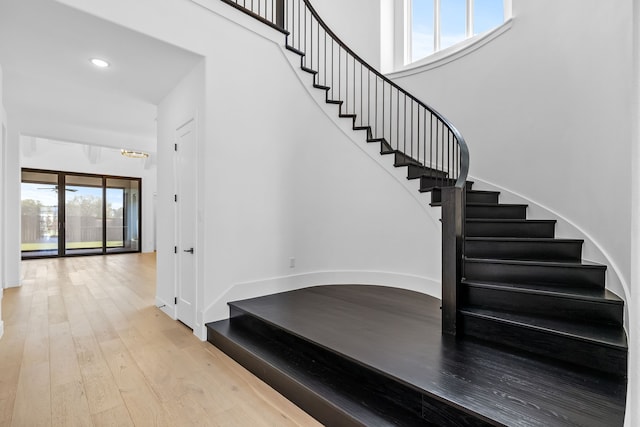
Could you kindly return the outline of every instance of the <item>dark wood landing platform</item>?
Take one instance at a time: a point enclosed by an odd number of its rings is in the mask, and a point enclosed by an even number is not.
[[[410,291],[379,286],[341,285],[315,287],[231,303],[231,319],[208,324],[208,340],[320,421],[327,425],[439,425],[576,426],[618,426],[623,424],[626,388],[626,379],[595,373],[522,353],[515,353],[471,339],[442,336],[440,327],[440,300]]]

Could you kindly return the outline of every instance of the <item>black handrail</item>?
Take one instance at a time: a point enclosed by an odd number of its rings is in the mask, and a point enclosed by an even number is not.
[[[413,178],[421,178],[421,189],[440,189],[442,197],[443,247],[442,291],[443,299],[443,332],[455,335],[457,320],[457,289],[463,275],[466,183],[469,167],[469,151],[464,138],[454,125],[441,114],[406,91],[379,72],[353,51],[331,30],[308,0],[222,0],[286,34],[286,48],[301,55],[301,68],[313,75],[314,86],[325,91],[327,103],[338,104],[340,117],[352,118],[354,130],[367,130],[367,142],[380,142],[382,154],[394,154],[396,166],[408,166]]]

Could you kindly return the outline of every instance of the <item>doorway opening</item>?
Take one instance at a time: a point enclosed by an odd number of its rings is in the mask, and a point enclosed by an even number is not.
[[[22,169],[21,192],[21,247],[22,259],[83,255],[98,255],[129,252],[140,252],[141,226],[141,178],[120,177],[33,169]]]

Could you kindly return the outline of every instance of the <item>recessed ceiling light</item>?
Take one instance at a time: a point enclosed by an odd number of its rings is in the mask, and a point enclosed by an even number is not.
[[[89,61],[91,61],[91,63],[97,67],[102,68],[106,68],[110,66],[110,64],[106,61],[102,59],[97,58],[93,58]]]

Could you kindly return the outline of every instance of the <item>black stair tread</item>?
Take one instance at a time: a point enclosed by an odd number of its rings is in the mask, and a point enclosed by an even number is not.
[[[332,104],[341,105],[345,102],[344,101],[338,100],[326,100],[326,103]]]
[[[515,204],[493,203],[479,203],[473,202],[471,203],[466,203],[467,208],[468,207],[524,207],[528,207],[528,205],[526,204]]]
[[[478,190],[467,190],[467,193],[482,194],[500,194],[500,192],[498,191],[479,190]]]
[[[465,222],[488,223],[500,222],[509,223],[556,223],[556,220],[537,220],[525,219],[491,218],[467,218]]]
[[[207,324],[208,328],[215,331],[241,348],[245,352],[266,362],[270,369],[278,372],[290,381],[295,383],[307,393],[312,394],[326,405],[342,413],[342,417],[347,419],[342,421],[355,425],[359,424],[370,425],[392,426],[400,422],[410,425],[417,425],[422,424],[419,420],[404,411],[394,414],[396,419],[392,420],[378,413],[367,405],[366,391],[361,389],[354,390],[352,385],[341,376],[337,376],[323,365],[314,361],[309,362],[285,344],[261,335],[256,336],[230,319]]]
[[[294,47],[287,44],[286,47],[286,49],[291,51],[301,56],[305,56],[305,53],[298,49]]]
[[[355,114],[350,114],[344,113],[346,114],[339,114],[339,117],[344,118],[355,118],[358,116]]]
[[[596,343],[613,348],[623,350],[627,350],[627,342],[623,327],[579,322],[573,322],[565,320],[546,318],[538,316],[531,316],[510,312],[471,307],[466,307],[460,310],[460,313],[464,315],[483,318],[505,323],[524,328],[533,329],[583,341]]]
[[[329,86],[322,85],[316,84],[313,85],[314,88],[323,90],[327,91],[331,89]]]
[[[531,237],[465,237],[465,241],[478,241],[501,242],[531,242],[554,243],[581,243],[585,241],[581,239],[565,239],[553,238]]]
[[[447,187],[438,186],[434,186],[432,187],[422,187],[418,190],[421,192],[429,192],[436,191],[438,192]],[[475,181],[471,181],[467,180],[466,183],[467,191],[470,191],[470,189],[473,185]],[[429,204],[434,207],[441,206],[441,202],[433,202]],[[453,184],[455,184],[455,180],[450,179],[446,179],[449,181]],[[473,219],[469,219],[467,221],[471,220]],[[436,179],[435,176],[434,179]],[[488,220],[491,221],[493,220]]]
[[[583,260],[579,261],[556,261],[534,260],[495,259],[486,258],[465,258],[465,262],[478,262],[483,263],[504,264],[528,266],[549,266],[556,267],[579,268],[606,269],[606,265]]]
[[[318,74],[318,71],[312,69],[304,66],[301,66],[301,69],[306,72],[312,74]]]
[[[615,294],[607,289],[588,288],[568,286],[564,284],[531,284],[482,281],[463,279],[462,284],[469,286],[496,289],[500,289],[518,292],[547,295],[562,298],[587,300],[611,304],[623,305],[624,301]]]

